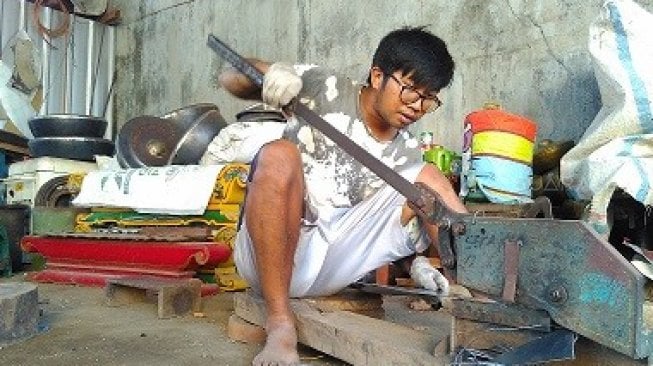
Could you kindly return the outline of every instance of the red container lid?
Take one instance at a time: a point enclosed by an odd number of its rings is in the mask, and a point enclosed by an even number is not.
[[[466,120],[470,123],[473,134],[484,131],[500,131],[513,133],[521,136],[533,142],[535,141],[537,129],[537,125],[532,121],[519,115],[511,114],[501,110],[490,109],[473,112],[466,116]]]

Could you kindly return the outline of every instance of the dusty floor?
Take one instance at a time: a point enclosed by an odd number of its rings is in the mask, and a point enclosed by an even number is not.
[[[226,330],[227,320],[233,309],[231,294],[225,293],[203,298],[202,307],[204,317],[189,316],[171,319],[158,319],[155,304],[145,303],[130,304],[122,307],[109,307],[104,304],[103,289],[98,288],[51,284],[38,284],[39,297],[43,314],[43,325],[48,329],[33,338],[0,348],[0,365],[46,365],[50,366],[91,365],[248,365],[260,346],[229,341]],[[339,361],[309,349],[302,349],[302,362],[311,365],[344,365]],[[4,281],[21,281],[22,274],[9,279],[0,279],[0,284]]]
[[[43,325],[48,329],[33,338],[0,348],[0,365],[46,365],[50,366],[93,365],[248,365],[261,346],[232,342],[227,336],[226,327],[227,321],[233,310],[232,295],[227,293],[203,298],[203,317],[189,316],[171,319],[158,319],[155,304],[145,303],[132,304],[120,307],[109,307],[104,304],[103,289],[98,288],[51,284],[38,284],[39,297],[43,314]],[[424,312],[414,312],[405,308],[405,300],[387,302],[386,312],[392,318],[424,325]],[[304,365],[346,365],[343,362],[308,348],[302,348],[300,352]],[[20,274],[8,279],[0,279],[0,284],[4,281],[22,281],[25,274]],[[441,324],[430,324],[447,330],[448,324],[444,320]]]

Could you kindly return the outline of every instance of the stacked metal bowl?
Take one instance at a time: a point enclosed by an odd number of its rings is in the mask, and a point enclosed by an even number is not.
[[[124,168],[137,168],[149,166],[182,165],[197,164],[212,140],[227,123],[221,115],[217,106],[209,103],[202,103],[188,106],[172,111],[160,117],[154,116],[141,116],[131,119],[123,125],[119,132],[116,143],[116,156],[119,164]]]
[[[32,157],[43,157],[47,156],[74,160],[95,161],[95,155],[113,156],[114,146],[112,141],[103,138],[107,128],[107,122],[104,118],[86,115],[66,114],[45,115],[36,116],[27,121],[34,138],[28,141],[29,152]]]

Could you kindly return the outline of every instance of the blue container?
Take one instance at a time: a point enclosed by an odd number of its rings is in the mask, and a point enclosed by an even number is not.
[[[532,168],[528,165],[510,160],[497,157],[486,156],[472,157],[472,164],[476,177],[476,181],[480,189],[492,203],[511,204],[516,204],[532,202],[531,196],[532,176]]]

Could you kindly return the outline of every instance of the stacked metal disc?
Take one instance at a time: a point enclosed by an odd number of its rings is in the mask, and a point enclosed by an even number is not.
[[[114,150],[114,145],[112,141],[103,138],[107,127],[107,122],[104,118],[84,115],[66,114],[52,114],[32,117],[28,122],[31,131],[35,138],[27,141],[31,157],[43,157],[48,156],[75,160],[94,161],[96,155],[113,156]]]
[[[197,164],[212,140],[227,124],[221,115],[217,106],[209,103],[203,103],[187,106],[170,112],[160,117],[154,116],[141,116],[131,119],[123,125],[119,132],[116,143],[116,156],[119,164],[124,168],[138,168],[150,166],[181,165]]]

